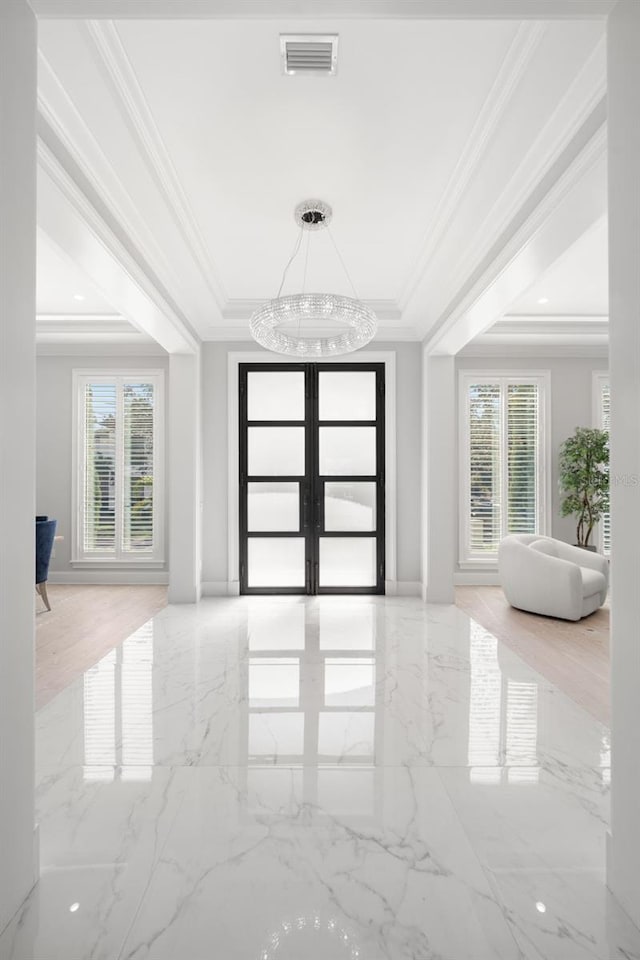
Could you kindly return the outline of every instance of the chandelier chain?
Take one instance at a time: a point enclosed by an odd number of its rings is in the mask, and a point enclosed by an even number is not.
[[[284,269],[281,282],[276,297],[276,299],[280,298],[289,269],[294,260],[299,252],[302,240],[302,228],[300,228],[291,256]]]
[[[306,287],[309,253],[311,233],[307,231],[307,240],[304,264],[304,268],[302,288],[302,294],[306,293]],[[302,318],[302,314],[300,314],[298,320],[298,336],[300,338]]]
[[[355,299],[359,299],[354,284],[344,261],[332,233],[331,229],[327,226],[327,231],[339,260],[349,283]]]

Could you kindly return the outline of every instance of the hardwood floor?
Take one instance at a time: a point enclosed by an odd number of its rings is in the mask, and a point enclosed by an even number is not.
[[[155,585],[116,586],[96,585],[70,585],[48,584],[48,590],[51,612],[47,612],[40,596],[36,596],[36,704],[39,709],[165,606],[167,602],[167,587]]]
[[[610,724],[609,673],[609,603],[592,615],[576,623],[525,613],[509,606],[500,587],[491,586],[465,587],[456,588],[456,604],[520,656],[526,663],[549,680],[597,719],[606,724]]]

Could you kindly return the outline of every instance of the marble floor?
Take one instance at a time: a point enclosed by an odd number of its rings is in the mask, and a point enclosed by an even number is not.
[[[406,598],[327,597],[208,599],[196,607],[167,607],[44,707],[38,714],[38,794],[42,879],[0,938],[0,960],[518,960],[630,960],[640,958],[640,934],[605,891],[603,870],[608,813],[609,731],[456,607],[430,607]]]

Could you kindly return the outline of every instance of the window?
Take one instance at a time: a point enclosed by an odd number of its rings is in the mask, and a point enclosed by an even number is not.
[[[495,560],[500,540],[508,534],[527,533],[545,534],[547,527],[547,491],[545,422],[548,393],[548,375],[495,375],[464,373],[461,377],[461,442],[462,488],[461,561]]]
[[[608,374],[594,374],[594,400],[595,426],[610,433],[610,387]],[[609,555],[611,551],[611,523],[610,512],[603,514],[599,530],[600,548],[605,555]]]
[[[100,371],[95,373],[75,371],[74,376],[75,411],[77,430],[74,506],[75,528],[73,561],[161,562],[163,558],[162,527],[162,372],[152,371],[116,374]]]

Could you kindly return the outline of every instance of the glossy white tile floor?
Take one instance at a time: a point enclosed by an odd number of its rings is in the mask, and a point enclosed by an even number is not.
[[[640,957],[640,934],[606,893],[603,880],[609,755],[607,731],[455,607],[427,607],[412,599],[355,598],[207,600],[197,607],[169,607],[39,713],[38,803],[41,826],[42,880],[0,939],[1,960],[440,960],[627,960]]]

